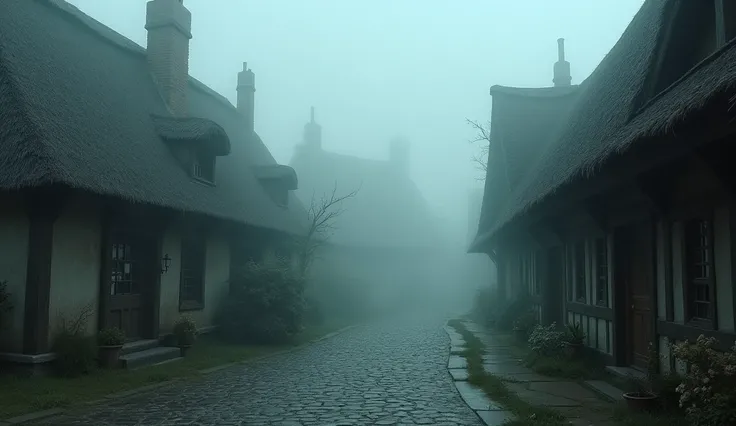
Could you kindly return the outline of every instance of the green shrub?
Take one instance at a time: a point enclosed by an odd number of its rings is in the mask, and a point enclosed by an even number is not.
[[[538,324],[536,311],[531,309],[527,309],[517,317],[513,323],[513,331],[520,334],[525,334],[527,337]]]
[[[177,344],[184,346],[192,345],[198,333],[195,321],[189,315],[182,315],[176,322],[173,328],[173,334],[177,340]]]
[[[219,319],[223,336],[232,341],[246,343],[279,343],[286,342],[301,331],[305,306],[304,297],[304,283],[283,264],[273,265],[262,265],[251,262],[238,271],[232,279],[230,293],[222,304]]]
[[[58,329],[53,340],[52,349],[56,356],[52,364],[55,374],[65,377],[73,377],[88,373],[94,368],[97,354],[97,346],[94,337],[86,334],[88,320],[93,314],[93,307],[89,305],[83,308],[70,320],[64,317],[60,317]]]
[[[527,294],[522,294],[517,297],[500,309],[501,312],[496,321],[496,327],[500,330],[511,331],[518,318],[531,310],[532,306],[531,297]]]
[[[124,331],[118,328],[111,327],[99,331],[97,337],[97,342],[99,346],[121,346],[125,343],[126,337]]]
[[[534,326],[528,340],[528,345],[533,352],[539,355],[549,357],[556,357],[561,355],[566,345],[564,332],[558,330],[556,322],[546,326],[538,325]]]
[[[575,322],[567,325],[566,330],[564,336],[566,342],[573,344],[583,344],[586,337],[586,333],[583,330],[580,322]]]

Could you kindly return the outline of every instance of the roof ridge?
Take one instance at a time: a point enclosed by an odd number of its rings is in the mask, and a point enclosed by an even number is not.
[[[77,7],[65,0],[39,0],[74,19],[75,19],[96,35],[116,46],[131,53],[145,56],[146,48],[118,32],[87,14]],[[212,96],[220,102],[234,110],[236,109],[230,101],[224,96],[189,74],[189,82],[192,87],[208,95]]]

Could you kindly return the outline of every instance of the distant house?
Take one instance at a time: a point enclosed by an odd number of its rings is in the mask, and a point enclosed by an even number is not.
[[[342,213],[334,222],[334,232],[320,257],[330,265],[330,269],[370,283],[377,289],[405,288],[411,283],[427,287],[438,277],[433,268],[441,266],[430,262],[441,258],[447,249],[440,223],[433,215],[421,192],[411,178],[409,170],[409,142],[397,139],[390,143],[388,160],[374,160],[330,152],[322,148],[321,127],[315,120],[313,112],[311,121],[305,125],[303,142],[297,146],[290,165],[299,173],[300,184],[296,193],[304,205],[310,205],[313,196],[318,201],[325,195],[330,195],[336,187],[338,196],[357,190],[355,197],[344,201],[341,207]]]
[[[488,288],[489,286],[495,289],[497,284],[495,265],[489,257],[482,253],[469,253],[464,260],[465,277],[468,288],[475,290],[481,288]],[[471,245],[477,234],[483,198],[483,192],[482,188],[475,188],[468,193],[468,230],[466,246]]]
[[[734,284],[736,231],[733,167],[734,111],[731,104],[736,91],[736,7],[725,1],[646,0],[618,42],[589,78],[577,87],[569,86],[569,67],[560,44],[560,61],[555,67],[555,87],[542,89],[493,88],[493,135],[480,229],[470,250],[489,254],[498,265],[499,297],[510,298],[523,291],[536,296],[542,321],[579,322],[587,333],[586,344],[620,367],[644,368],[649,343],[661,352],[663,369],[682,368],[670,355],[668,343],[696,338],[700,334],[716,337],[723,349],[731,346],[736,337]],[[517,108],[506,101],[525,103]]]
[[[0,2],[0,280],[7,280],[13,308],[0,335],[2,359],[36,363],[49,358],[50,343],[61,316],[72,317],[88,304],[94,313],[89,332],[108,326],[122,327],[129,339],[153,342],[168,332],[180,313],[189,312],[202,328],[212,327],[218,304],[227,291],[232,267],[251,259],[263,259],[291,236],[304,233],[307,214],[291,192],[298,185],[292,168],[278,165],[253,129],[254,74],[245,67],[238,77],[238,107],[188,74],[191,15],[180,0],[150,0],[147,11],[148,49],[144,49],[61,0],[8,0]]]

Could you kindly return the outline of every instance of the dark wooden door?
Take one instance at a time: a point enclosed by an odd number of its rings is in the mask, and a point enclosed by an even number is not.
[[[150,283],[151,273],[151,248],[146,238],[139,233],[126,230],[118,230],[112,232],[109,245],[110,277],[107,326],[120,328],[125,332],[128,340],[137,340],[143,336],[146,316],[145,308],[147,307],[145,298]]]
[[[654,282],[653,263],[653,233],[651,221],[630,228],[628,251],[627,273],[628,313],[628,330],[630,354],[629,361],[634,366],[646,368],[647,362],[648,345],[653,340],[653,302],[652,298]]]

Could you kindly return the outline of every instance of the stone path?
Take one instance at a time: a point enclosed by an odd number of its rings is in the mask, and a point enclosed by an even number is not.
[[[46,425],[84,425],[320,425],[482,425],[475,413],[463,402],[447,372],[448,342],[440,321],[428,325],[413,323],[401,325],[394,323],[358,327],[332,338],[293,352],[272,357],[254,363],[219,371],[199,381],[167,387],[140,397],[46,420]]]
[[[604,399],[597,393],[577,382],[537,374],[521,364],[513,349],[508,344],[489,333],[481,327],[471,322],[466,322],[465,327],[485,344],[484,368],[487,373],[495,375],[505,381],[507,388],[516,393],[521,399],[534,406],[546,407],[556,410],[569,419],[569,424],[581,426],[611,426],[615,424],[610,419],[612,404],[608,399]],[[599,388],[600,393],[607,385],[608,393],[615,395],[621,395],[622,391],[614,389],[610,385],[591,382],[590,386]],[[450,371],[455,376],[459,373]]]

